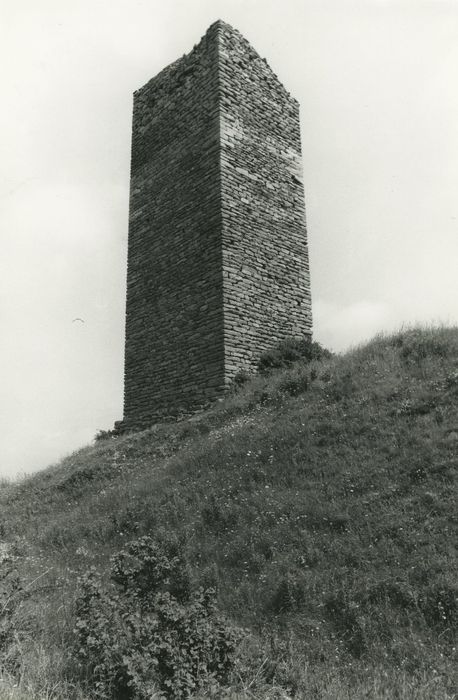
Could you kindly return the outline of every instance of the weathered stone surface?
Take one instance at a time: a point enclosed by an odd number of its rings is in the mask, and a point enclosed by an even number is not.
[[[144,427],[161,416],[190,411],[221,395],[238,370],[251,368],[261,353],[283,338],[311,333],[311,307],[300,146],[299,107],[267,65],[236,30],[220,21],[213,24],[193,51],[171,64],[134,94],[127,288],[124,428]]]

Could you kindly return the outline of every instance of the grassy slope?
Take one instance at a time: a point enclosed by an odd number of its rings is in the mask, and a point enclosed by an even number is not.
[[[28,670],[22,682],[48,687],[48,697],[64,697],[63,691],[49,692],[53,682],[60,686],[72,629],[71,604],[78,574],[92,564],[103,568],[111,554],[136,535],[164,530],[183,538],[196,578],[218,586],[220,605],[235,622],[251,629],[262,642],[250,644],[248,669],[241,670],[242,682],[258,697],[274,697],[273,686],[289,687],[301,697],[333,698],[384,697],[452,698],[456,689],[453,674],[457,622],[456,481],[458,442],[458,329],[415,330],[379,339],[340,357],[255,378],[227,400],[195,418],[87,447],[55,466],[20,483],[0,489],[0,532],[4,541],[11,543],[22,577],[33,582],[31,599],[19,612],[17,627],[29,630],[20,649]],[[22,697],[20,689],[5,691],[4,697]]]

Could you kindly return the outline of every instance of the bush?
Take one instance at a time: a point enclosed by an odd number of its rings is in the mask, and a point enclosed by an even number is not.
[[[181,546],[177,542],[170,540],[160,544],[156,543],[149,536],[144,536],[127,544],[125,548],[112,557],[111,578],[121,589],[124,594],[143,599],[150,597],[160,591],[169,593],[175,598],[181,602],[189,600],[191,592],[190,572],[185,561]]]
[[[299,361],[306,362],[310,362],[314,360],[328,359],[332,356],[331,352],[321,346],[318,342],[312,341],[307,337],[302,338],[291,338],[281,342],[275,347],[270,350],[265,352],[260,356],[257,367],[258,371],[262,374],[269,374],[272,370],[290,367],[294,363]]]
[[[113,558],[109,586],[103,584],[101,576],[92,568],[80,581],[80,592],[76,606],[77,656],[89,674],[93,697],[116,700],[148,700],[159,687],[166,698],[186,698],[198,689],[215,682],[224,683],[232,667],[238,634],[217,614],[215,596],[213,589],[191,591],[189,572],[179,547],[173,544],[158,544],[148,537],[143,537],[128,545]]]
[[[250,373],[247,369],[241,369],[234,375],[232,386],[236,389],[241,387],[245,384],[250,380],[252,375]]]
[[[110,430],[99,429],[94,437],[94,441],[97,442],[108,440],[112,438],[116,438],[119,434],[114,430],[108,429]]]

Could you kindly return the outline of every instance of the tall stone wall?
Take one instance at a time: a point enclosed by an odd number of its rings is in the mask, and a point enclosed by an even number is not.
[[[253,367],[261,352],[290,336],[302,337],[311,332],[310,290],[301,165],[298,105],[266,64],[236,30],[218,20],[193,50],[157,75],[134,95],[127,289],[124,428],[144,427],[162,416],[192,409],[220,395],[239,369]]]
[[[224,381],[223,310],[220,187],[218,69],[216,27],[214,27],[189,54],[165,69],[134,94],[127,288],[124,418],[125,427],[139,427],[150,423],[163,414],[184,410],[215,397]]]
[[[225,370],[228,383],[240,367],[251,368],[261,353],[287,337],[303,337],[311,332],[311,304],[300,141],[299,107],[266,63],[239,33],[226,25],[221,25],[219,46],[223,243]]]

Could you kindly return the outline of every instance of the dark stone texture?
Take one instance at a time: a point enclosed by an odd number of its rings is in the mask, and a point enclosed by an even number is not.
[[[303,188],[301,181],[300,139],[298,106],[266,64],[237,31],[220,21],[212,25],[195,49],[165,69],[134,94],[126,317],[124,429],[145,427],[163,417],[191,411],[222,395],[238,370],[252,368],[261,352],[287,337],[311,334],[311,308]]]

